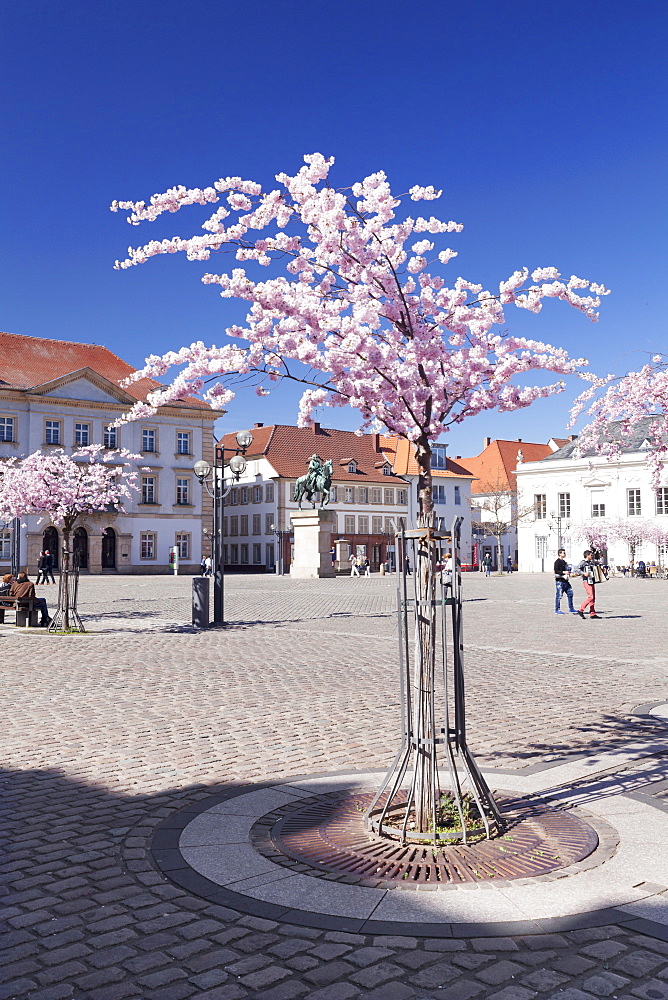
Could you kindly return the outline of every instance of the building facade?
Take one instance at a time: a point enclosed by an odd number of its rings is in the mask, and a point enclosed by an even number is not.
[[[123,512],[102,512],[80,518],[75,527],[72,544],[83,572],[162,573],[170,571],[170,549],[177,548],[181,572],[196,572],[202,555],[203,528],[210,528],[212,513],[210,501],[199,488],[192,466],[198,458],[213,461],[213,421],[221,414],[195,398],[161,408],[155,417],[114,427],[113,422],[158,384],[146,379],[123,389],[119,383],[135,370],[104,347],[2,333],[0,337],[0,351],[3,361],[0,388],[0,460],[59,448],[70,454],[83,446],[99,443],[110,449],[122,448],[139,455],[139,490]],[[59,559],[60,531],[48,518],[26,517],[21,539],[21,563],[34,573],[41,548],[47,548]],[[0,534],[0,571],[8,572],[11,541],[7,527]]]
[[[604,522],[654,522],[668,533],[668,486],[664,483],[657,492],[653,489],[646,466],[646,436],[649,420],[639,422],[629,437],[621,439],[618,424],[611,424],[609,430],[612,436],[621,441],[621,456],[614,461],[591,452],[579,458],[574,457],[575,439],[540,461],[519,463],[516,470],[520,501],[533,506],[533,516],[519,526],[520,569],[527,572],[551,572],[558,548],[562,545],[567,549],[567,561],[578,564],[587,545],[578,535],[578,527],[597,518]],[[602,555],[611,566],[628,566],[631,559],[628,542],[619,540],[609,542]],[[635,550],[635,561],[641,560],[666,565],[665,546],[644,540]]]
[[[252,428],[253,442],[246,452],[247,467],[239,482],[233,486],[225,502],[223,518],[223,556],[227,570],[289,572],[293,544],[290,514],[299,507],[293,498],[296,480],[306,473],[309,459],[317,453],[323,461],[331,459],[334,467],[328,508],[336,518],[333,536],[339,570],[349,569],[349,553],[369,559],[374,572],[383,564],[395,565],[394,535],[400,518],[407,519],[410,483],[394,472],[395,449],[392,440],[377,434],[358,435],[353,432],[324,428],[317,422],[308,429],[285,425],[264,426],[258,423]],[[226,450],[226,461],[236,449],[235,434],[228,434],[219,442]]]

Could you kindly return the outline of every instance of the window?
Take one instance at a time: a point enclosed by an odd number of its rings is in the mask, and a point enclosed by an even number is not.
[[[286,486],[287,490],[287,497],[288,501],[294,500],[294,491],[296,487],[296,482],[288,483]]]
[[[239,532],[238,531],[238,516],[232,516],[230,519],[230,536],[237,536]]]
[[[368,534],[369,528],[369,520],[368,516],[360,516],[358,519],[358,534]]]
[[[103,447],[109,449],[117,449],[117,428],[112,426],[103,426]]]
[[[433,502],[435,503],[446,504],[446,486],[442,484],[435,484],[432,486]]]
[[[397,529],[396,521],[392,518],[385,518],[385,531],[394,534]]]
[[[0,532],[0,561],[9,561],[11,558],[11,535],[9,531],[5,530]]]
[[[346,515],[345,518],[345,530],[344,528],[346,534],[355,534],[355,515]]]
[[[223,564],[226,565],[229,563],[228,549],[228,545],[224,545],[223,548]]]
[[[176,505],[190,505],[190,496],[189,491],[190,483],[188,478],[176,478]]]
[[[245,487],[240,489],[240,497],[239,502],[243,505],[248,503],[248,488]]]
[[[244,536],[248,536],[248,515],[242,515],[240,518],[240,535]]]
[[[90,443],[90,425],[87,423],[75,423],[75,446],[88,446]]]
[[[259,535],[262,533],[261,524],[261,514],[253,514],[252,521],[252,531],[253,535]]]
[[[431,465],[433,469],[446,469],[447,467],[446,445],[434,445],[432,448],[432,458]]]
[[[407,490],[403,489],[399,489],[396,494],[397,498],[397,505],[407,505]]]
[[[371,492],[371,500],[372,504],[376,505],[382,503],[382,490],[379,488],[374,488]]]
[[[334,486],[330,488],[330,492],[329,496],[330,502],[336,502],[337,500],[337,487]]]
[[[187,561],[190,557],[190,535],[186,533],[178,533],[175,537],[175,543],[179,558]]]
[[[152,429],[143,429],[142,434],[142,451],[145,452],[152,453],[156,451],[156,431]]]
[[[190,432],[177,432],[177,454],[184,455],[191,455],[191,436]]]
[[[461,490],[460,486],[456,485],[454,487],[454,505],[461,505]]]
[[[372,519],[372,534],[380,534],[382,531],[382,517],[374,516]]]
[[[627,512],[628,516],[639,516],[641,513],[641,500],[640,489],[627,489]]]
[[[536,494],[534,497],[534,507],[535,519],[546,519],[547,514],[546,511],[547,506],[546,501],[546,494]]]
[[[606,512],[606,508],[604,503],[592,503],[591,516],[594,517],[605,517]]]
[[[156,535],[152,532],[142,532],[140,537],[141,553],[141,559],[155,559],[156,543]]]
[[[345,487],[344,492],[344,498],[345,502],[350,503],[354,503],[354,489],[351,487]]]
[[[558,493],[558,502],[559,516],[562,518],[570,518],[571,514],[571,498],[570,493]]]
[[[547,556],[547,536],[536,536],[535,540],[536,544],[536,557],[539,559],[545,559]]]
[[[272,527],[274,514],[270,513],[265,513],[265,534],[273,534]]]
[[[222,534],[224,537],[228,535],[228,518],[226,515],[222,520]]]
[[[368,489],[365,487],[359,487],[358,490],[358,502],[364,504],[368,503]]]
[[[239,492],[237,488],[233,488],[230,493],[230,505],[238,505],[238,494]]]
[[[241,554],[241,564],[247,565],[249,561],[249,544],[243,544],[240,546]]]
[[[238,564],[239,560],[239,546],[235,544],[231,546],[231,558],[230,560],[232,564]]]
[[[274,483],[270,483],[265,485],[265,502],[270,503],[274,502]]]
[[[394,504],[394,489],[390,489],[386,488],[384,491],[384,503],[392,505]]]
[[[253,544],[253,563],[256,565],[262,564],[262,548],[261,544]]]
[[[275,567],[275,557],[274,544],[270,543],[266,545],[266,565],[269,567]]]
[[[392,474],[392,469],[390,465],[385,465],[382,470],[383,475],[386,476],[391,476]]]
[[[0,441],[10,442],[14,441],[14,417],[0,417]]]
[[[59,445],[61,442],[61,429],[59,420],[46,420],[45,425],[45,443],[48,445]]]
[[[156,476],[142,476],[141,482],[142,500],[142,504],[156,504]]]
[[[664,514],[668,514],[668,487],[660,487],[656,494],[656,511],[657,515]]]
[[[357,472],[357,463],[354,461],[350,461],[348,465],[348,472],[352,474]]]
[[[262,502],[262,487],[263,486],[259,485],[252,488],[252,497],[253,503],[257,503]]]

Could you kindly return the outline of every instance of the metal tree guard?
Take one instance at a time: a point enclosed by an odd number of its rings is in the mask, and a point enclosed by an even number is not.
[[[65,608],[67,607],[70,631],[86,632],[85,628],[77,610],[78,592],[80,568],[80,556],[77,550],[73,551],[69,570],[66,574],[61,570],[59,579],[58,606],[48,627],[48,632],[56,632],[64,627]]]
[[[398,615],[402,740],[399,750],[365,816],[365,827],[378,834],[398,839],[402,844],[411,841],[459,841],[464,844],[473,836],[499,834],[504,824],[496,802],[467,745],[463,653],[462,587],[459,566],[460,533],[462,517],[453,520],[451,535],[428,528],[405,530],[403,524],[397,534],[398,574]],[[412,829],[410,819],[421,775],[430,775],[432,788],[430,829]],[[459,820],[459,829],[444,829],[438,812],[444,787]],[[426,600],[420,596],[419,568],[427,551],[429,562]],[[452,550],[452,573],[442,572],[442,545],[447,542]],[[430,628],[436,649],[430,652],[420,640],[425,627]],[[469,803],[474,803],[478,816],[473,816]],[[399,814],[398,826],[392,816]],[[447,782],[441,781],[447,772]]]

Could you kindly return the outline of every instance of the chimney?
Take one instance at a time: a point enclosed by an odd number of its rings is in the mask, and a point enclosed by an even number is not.
[[[484,437],[483,440],[483,448],[487,448],[491,443],[491,438],[489,437]]]
[[[568,439],[570,442],[574,442],[578,437],[578,435],[569,435]]]
[[[371,442],[373,449],[376,453],[380,452],[380,433],[375,433],[371,436],[372,440]]]
[[[261,422],[257,422],[254,424],[254,428],[261,428],[265,425]]]
[[[517,443],[522,443],[522,439],[520,438],[516,439],[517,441]]]
[[[320,434],[321,430],[321,426],[319,422],[314,422],[313,425],[314,434]]]
[[[457,455],[456,457],[455,455],[456,460],[461,460],[462,456],[461,455]]]

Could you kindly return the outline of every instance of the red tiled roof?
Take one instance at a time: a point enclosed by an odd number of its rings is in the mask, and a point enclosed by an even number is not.
[[[406,438],[392,437],[382,438],[388,448],[392,450],[394,455],[393,464],[396,473],[400,475],[417,475],[419,471],[414,452],[414,446]],[[446,469],[432,469],[432,478],[450,478],[471,479],[475,477],[465,468],[447,456],[446,461]]]
[[[370,483],[390,485],[405,485],[405,481],[394,475],[383,475],[382,468],[386,459],[391,466],[394,452],[387,447],[387,439],[375,434],[358,435],[350,431],[323,428],[318,423],[311,427],[303,428],[287,425],[276,425],[251,428],[253,442],[246,452],[246,459],[266,457],[281,478],[296,479],[306,473],[309,459],[316,452],[322,460],[333,459],[333,479],[338,482],[347,482],[363,485]],[[225,434],[219,443],[226,448],[236,449],[235,433]],[[357,472],[349,473],[347,465],[348,459],[357,462]],[[345,465],[340,464],[342,458],[347,460]]]
[[[471,472],[476,478],[472,485],[472,493],[476,494],[512,490],[516,490],[516,477],[513,470],[516,468],[518,451],[522,452],[524,462],[538,461],[553,453],[550,445],[515,440],[511,441],[498,439],[493,441],[477,456],[460,459],[461,465]]]
[[[85,368],[90,369],[120,387],[120,381],[136,370],[104,346],[86,344],[0,332],[0,387],[27,390],[35,388]],[[138,400],[145,400],[148,393],[160,384],[147,378],[122,388],[127,394]],[[179,404],[184,406],[211,409],[207,403],[194,397],[188,397]]]

